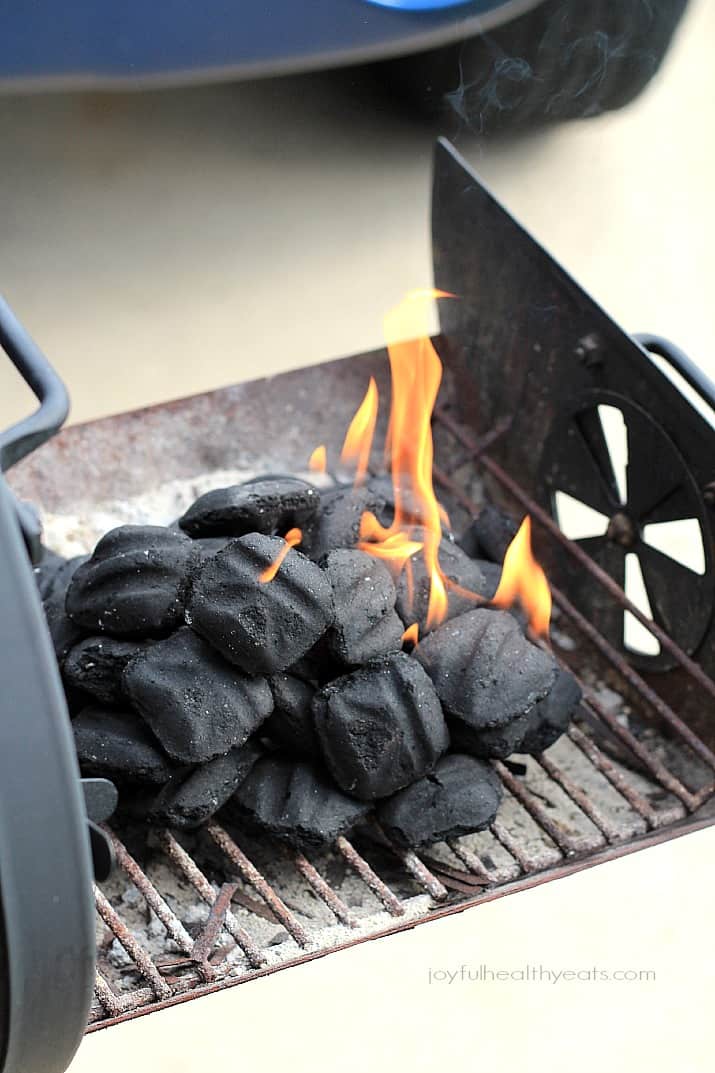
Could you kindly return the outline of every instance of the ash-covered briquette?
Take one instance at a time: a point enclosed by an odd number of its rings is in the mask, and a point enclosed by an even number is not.
[[[193,543],[199,548],[202,558],[207,558],[211,557],[224,548],[233,538],[219,537],[207,537],[203,538],[196,538]]]
[[[552,657],[526,639],[514,617],[507,612],[477,608],[445,623],[426,637],[416,648],[415,655],[430,676],[446,712],[452,719],[459,719],[475,730],[503,726],[530,711],[535,704],[546,696],[554,684],[557,667]]]
[[[487,585],[479,564],[470,558],[451,540],[443,537],[439,546],[439,564],[446,577],[468,593],[475,593],[475,598],[447,587],[448,605],[445,621],[475,608],[486,600]],[[397,612],[405,623],[418,623],[421,637],[425,632],[431,585],[431,580],[426,567],[423,552],[418,552],[401,573],[397,585]],[[419,540],[421,535],[417,531],[414,538]]]
[[[337,659],[328,645],[327,632],[316,643],[306,654],[286,669],[288,673],[297,677],[317,688],[338,677],[345,673],[345,665]]]
[[[459,545],[471,558],[478,559],[482,558],[495,562],[502,562],[508,547],[517,531],[517,525],[505,514],[492,504],[486,504],[458,541]]]
[[[180,528],[193,537],[238,537],[251,533],[272,534],[278,532],[283,533],[293,527],[303,528],[316,514],[320,506],[321,496],[317,488],[302,480],[290,477],[269,477],[230,487],[211,490],[197,499],[179,520]]]
[[[198,554],[191,540],[183,534],[164,527],[125,525],[112,530],[99,541],[90,559],[77,570],[67,591],[66,604],[67,613],[76,624],[93,633],[99,632],[128,637],[145,637],[166,635],[183,621],[185,591],[192,568],[197,560]]]
[[[329,684],[316,694],[313,704],[316,730],[326,766],[338,785],[347,793],[364,800],[373,800],[390,794],[419,778],[432,768],[449,746],[449,736],[441,706],[432,683],[420,665],[405,653],[398,653],[377,661]]]
[[[396,592],[395,585],[387,567],[377,559],[356,549],[335,549],[321,563],[332,585],[335,611],[335,619],[327,634],[327,644],[333,655],[344,664],[357,666],[391,652],[400,651],[405,624],[395,611]]]
[[[314,523],[305,533],[304,545],[313,559],[318,561],[336,548],[354,548],[360,538],[360,524],[363,513],[369,511],[378,514],[384,507],[384,497],[364,486],[355,489],[342,487],[330,491],[324,494],[322,508]]]
[[[581,688],[569,672],[559,669],[554,685],[546,697],[540,701],[526,714],[503,726],[477,731],[457,719],[450,724],[454,747],[477,756],[496,758],[505,758],[513,753],[538,754],[553,744],[567,729],[581,700]]]
[[[450,730],[454,748],[479,757],[504,759],[513,753],[540,753],[554,743],[566,730],[581,699],[581,690],[572,675],[566,671],[559,670],[554,684],[547,696],[525,714],[502,726],[476,730],[461,720],[450,720]]]
[[[376,813],[378,821],[387,835],[398,844],[407,847],[420,846],[484,829],[494,820],[501,800],[502,790],[499,780],[492,768],[482,761],[467,755],[452,753],[444,757],[437,765],[434,771],[379,804]]]
[[[32,569],[41,599],[45,600],[50,594],[58,573],[65,565],[67,560],[50,549],[43,547],[41,559]]]
[[[336,788],[319,769],[304,762],[296,762],[283,754],[273,753],[258,760],[227,805],[227,819],[249,823],[300,848],[318,848],[335,840],[339,835],[347,833],[368,814],[370,806],[346,795]]]
[[[61,665],[70,649],[82,637],[82,631],[69,617],[66,610],[66,594],[75,572],[90,558],[86,554],[65,561],[58,565],[53,563],[53,569],[51,578],[44,577],[43,583],[46,594],[43,598],[43,606],[50,635],[58,663]]]
[[[189,629],[184,628],[165,640],[156,643],[137,655],[128,663],[123,676],[124,688],[133,705],[145,720],[169,756],[176,760],[189,763],[201,763],[244,743],[269,715],[273,707],[271,691],[265,678],[245,676],[228,664],[207,644]]]
[[[294,674],[280,673],[269,678],[269,684],[274,698],[274,711],[262,726],[260,733],[295,756],[311,760],[320,758],[320,749],[314,725],[312,703],[316,688]]]
[[[249,742],[242,747],[233,749],[224,756],[218,756],[193,770],[186,776],[176,775],[165,784],[152,801],[146,801],[146,817],[151,823],[171,826],[184,829],[195,828],[208,821],[227,801],[247,776],[253,766],[263,753],[255,744]]]
[[[319,566],[294,549],[289,550],[273,580],[263,583],[258,578],[286,547],[283,539],[253,533],[231,542],[227,547],[203,563],[192,586],[187,605],[187,622],[228,660],[249,674],[262,673],[271,674],[284,670],[307,653],[324,633],[333,620],[333,595],[329,580]]]
[[[139,780],[154,783],[163,783],[171,777],[174,768],[143,721],[134,712],[112,710],[96,706],[91,706],[82,710],[73,721],[72,726],[78,758],[85,773],[110,776],[123,775]]]
[[[502,571],[502,565],[483,559],[481,560],[476,560],[484,578],[484,586],[483,593],[487,600],[491,600],[496,593],[501,579]]]
[[[103,703],[121,705],[125,699],[122,681],[123,672],[130,659],[150,643],[126,640],[105,635],[85,638],[73,646],[67,653],[63,667],[63,676],[65,683],[71,687],[81,690]]]

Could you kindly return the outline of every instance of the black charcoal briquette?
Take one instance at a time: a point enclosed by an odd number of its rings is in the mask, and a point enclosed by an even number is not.
[[[448,605],[445,621],[475,608],[486,600],[487,584],[479,564],[470,558],[453,541],[443,538],[440,543],[438,555],[440,566],[446,577],[460,587],[464,592],[447,588]],[[418,552],[410,561],[410,565],[401,572],[397,586],[396,610],[406,624],[418,623],[421,637],[425,633],[431,586],[431,580],[426,568],[423,552]],[[420,539],[419,534],[415,534],[415,539]]]
[[[276,673],[292,665],[310,650],[333,621],[333,597],[330,582],[320,567],[294,549],[289,550],[274,578],[267,582],[260,582],[260,576],[286,547],[283,539],[253,533],[233,541],[224,549],[202,564],[192,587],[187,606],[187,622],[228,660],[248,673]]]
[[[475,559],[482,558],[499,563],[503,561],[507,549],[517,531],[517,525],[505,514],[492,504],[486,504],[461,537],[458,542],[467,555]]]
[[[98,543],[91,558],[77,570],[68,589],[66,601],[67,612],[73,621],[93,633],[100,632],[120,636],[145,637],[166,635],[183,620],[185,588],[198,553],[187,536],[164,527],[125,525],[110,531]]]
[[[317,513],[321,501],[320,492],[312,485],[294,477],[269,477],[230,487],[211,490],[196,500],[179,521],[180,527],[192,537],[237,537],[256,532],[267,535],[277,532],[283,533],[293,527],[304,527]]]
[[[84,555],[75,557],[65,562],[55,571],[51,581],[47,587],[47,593],[43,600],[43,606],[50,635],[57,659],[61,666],[69,650],[81,637],[83,631],[71,620],[66,611],[66,594],[75,572],[88,560],[89,556]]]
[[[557,667],[552,657],[526,639],[512,614],[495,610],[477,609],[450,620],[425,637],[416,648],[415,655],[430,676],[447,714],[453,719],[460,719],[474,730],[503,726],[518,716],[525,715],[554,685]]]
[[[401,640],[405,627],[395,610],[396,590],[390,572],[382,562],[370,555],[355,549],[335,549],[321,563],[332,585],[336,618],[327,635],[327,644],[335,658],[348,665],[359,665],[381,656],[401,649]]]
[[[272,741],[297,757],[315,759],[320,758],[320,749],[314,726],[312,703],[316,688],[293,674],[280,673],[270,678],[269,683],[274,698],[274,710],[261,728],[261,735],[265,735]]]
[[[128,711],[119,711],[90,706],[81,711],[72,724],[78,758],[84,771],[93,774],[119,775],[154,783],[163,783],[172,775],[172,766],[146,725],[136,714]]]
[[[397,653],[368,665],[329,684],[316,694],[313,704],[316,730],[326,766],[338,785],[346,792],[361,799],[370,800],[385,796],[419,778],[432,768],[449,746],[449,737],[441,706],[432,683],[420,665],[405,653]]]
[[[433,772],[380,803],[377,809],[377,819],[387,836],[403,847],[417,847],[482,830],[494,820],[501,800],[502,790],[499,780],[492,768],[482,761],[467,755],[450,753],[440,761]]]
[[[170,780],[155,798],[148,810],[148,819],[152,822],[184,829],[194,828],[208,821],[227,801],[247,776],[253,766],[263,753],[261,749],[250,742],[239,748],[234,748],[224,756],[219,756],[197,767],[186,778]]]
[[[144,647],[145,643],[120,639],[105,635],[86,638],[74,645],[67,653],[63,667],[63,677],[66,685],[81,690],[106,704],[121,704],[124,699],[122,676],[128,661]]]
[[[227,805],[229,818],[245,821],[300,848],[318,848],[351,830],[369,812],[369,806],[342,793],[316,768],[304,762],[295,762],[282,754],[274,753],[261,758],[253,767]]]
[[[325,496],[325,501],[313,524],[305,535],[305,545],[313,559],[319,560],[336,548],[350,548],[355,546],[360,538],[360,526],[362,515],[366,510],[377,514],[384,506],[384,498],[379,494],[363,486],[356,489],[350,488],[340,488],[332,491]]]
[[[50,594],[59,571],[65,566],[67,560],[50,549],[43,547],[41,559],[33,568],[33,572],[41,599],[45,600]]]
[[[564,733],[581,699],[581,690],[573,676],[566,671],[559,670],[554,684],[546,697],[534,705],[525,715],[519,716],[502,726],[477,730],[460,720],[454,720],[450,722],[453,745],[458,750],[482,757],[503,759],[513,753],[540,753],[549,747]]]
[[[227,663],[207,644],[185,627],[168,639],[158,642],[132,658],[124,672],[123,682],[126,693],[169,755],[176,760],[188,763],[200,763],[243,744],[272,711],[273,703],[270,687],[264,678],[249,678]]]

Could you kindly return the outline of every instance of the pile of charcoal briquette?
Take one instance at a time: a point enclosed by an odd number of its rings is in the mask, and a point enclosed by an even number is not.
[[[222,818],[266,831],[304,847],[324,844],[372,816],[401,846],[419,845],[484,828],[493,820],[500,800],[501,787],[488,759],[545,749],[564,731],[580,697],[577,685],[546,652],[529,641],[516,614],[477,605],[465,595],[450,592],[447,621],[425,633],[429,583],[419,555],[414,560],[411,606],[404,572],[396,582],[384,562],[356,548],[361,513],[370,509],[387,525],[394,507],[389,480],[375,477],[357,491],[343,485],[324,491],[293,477],[269,477],[203,494],[172,527],[122,525],[103,536],[92,555],[65,561],[49,553],[36,572],[68,699],[82,773],[109,776],[119,787],[122,813],[149,823],[194,828],[222,809]],[[443,536],[439,560],[447,576],[463,588],[490,598],[497,587],[502,555],[514,530],[498,512],[487,507],[458,543]],[[259,578],[286,546],[282,536],[293,526],[302,529],[303,543],[289,551],[271,582]],[[404,628],[418,621],[421,639],[416,647],[403,643]]]

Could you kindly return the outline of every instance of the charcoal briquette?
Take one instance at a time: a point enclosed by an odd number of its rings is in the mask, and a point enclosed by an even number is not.
[[[248,673],[272,674],[285,669],[305,655],[324,633],[333,620],[333,598],[331,584],[322,569],[295,549],[290,549],[272,581],[262,582],[258,578],[286,547],[283,539],[253,533],[235,540],[217,554],[203,563],[193,584],[187,606],[187,622],[228,660]]]
[[[325,496],[322,508],[315,521],[306,534],[305,545],[313,559],[318,561],[334,549],[355,547],[360,538],[360,524],[363,513],[369,511],[378,514],[384,507],[384,497],[363,485],[356,489],[343,487],[333,490]]]
[[[148,809],[148,818],[150,822],[186,829],[195,828],[209,820],[227,801],[246,777],[262,754],[262,750],[249,741],[242,747],[233,749],[226,755],[217,757],[197,767],[186,778],[170,780],[158,794]]]
[[[319,769],[304,762],[296,762],[282,754],[273,753],[265,756],[256,763],[229,802],[227,815],[232,819],[238,819],[301,848],[318,848],[349,831],[368,814],[370,806],[346,795],[336,788]]]
[[[73,646],[66,655],[63,667],[63,677],[66,685],[81,690],[104,703],[121,705],[125,698],[122,683],[123,672],[129,660],[143,648],[146,643],[115,638],[106,635],[85,638]]]
[[[379,804],[377,810],[377,819],[387,836],[403,847],[416,847],[482,830],[494,820],[501,800],[502,790],[499,780],[492,768],[481,760],[462,754],[450,753],[439,762],[434,771]]]
[[[268,535],[277,532],[283,533],[294,527],[303,528],[317,513],[321,500],[320,492],[313,485],[293,477],[269,477],[207,492],[194,502],[179,521],[180,527],[192,537],[237,537],[252,533]]]
[[[552,657],[526,639],[515,619],[507,612],[478,608],[450,620],[426,636],[416,648],[415,655],[430,676],[447,714],[453,719],[461,720],[474,730],[503,726],[530,711],[535,704],[546,696],[554,684],[557,668]]]
[[[173,767],[142,719],[133,712],[107,709],[97,706],[89,706],[79,713],[72,724],[78,758],[84,771],[95,775],[126,776],[139,780],[154,783],[163,783],[172,776]]]
[[[47,587],[47,594],[43,600],[43,606],[50,635],[57,659],[61,667],[69,649],[82,637],[83,631],[66,613],[66,594],[75,573],[90,557],[83,554],[66,561],[58,567]]]
[[[545,698],[537,703],[525,714],[517,717],[505,725],[479,730],[475,729],[461,720],[450,720],[450,730],[454,748],[481,757],[502,759],[514,753],[540,753],[550,746],[565,732],[581,698],[581,690],[572,675],[567,671],[559,670],[554,684]]]
[[[188,763],[201,763],[243,744],[273,710],[273,700],[267,681],[262,678],[250,678],[240,673],[191,630],[185,627],[169,638],[154,644],[130,660],[124,672],[123,683],[125,691],[166,751],[174,759]]]
[[[448,606],[445,621],[473,609],[486,599],[488,587],[479,563],[468,557],[457,545],[447,538],[442,538],[438,553],[440,566],[446,577],[466,592],[461,593],[447,587]],[[396,610],[406,624],[418,623],[421,637],[425,633],[431,586],[431,579],[426,567],[423,552],[418,552],[401,572],[398,580]],[[414,538],[420,540],[420,534],[416,531]]]
[[[401,649],[401,640],[405,627],[395,610],[396,593],[395,585],[388,569],[381,561],[357,549],[335,549],[321,563],[332,585],[335,611],[335,619],[327,634],[327,644],[335,658],[348,665],[359,665],[381,656]]]
[[[110,531],[98,543],[91,558],[77,570],[67,591],[66,604],[67,613],[76,624],[94,633],[99,632],[128,637],[164,636],[183,620],[185,589],[198,553],[187,536],[164,527],[125,525]]]
[[[513,520],[492,504],[486,504],[469,526],[458,542],[467,555],[475,559],[482,558],[499,563],[503,561],[506,551],[517,531],[517,526]]]
[[[315,688],[297,676],[287,673],[280,673],[268,679],[274,702],[274,710],[261,728],[261,735],[265,735],[273,742],[297,757],[315,759],[320,758],[320,749],[314,725],[312,706]]]
[[[67,560],[50,549],[43,547],[41,559],[32,569],[41,599],[44,600],[50,595],[58,573],[65,565]]]
[[[313,703],[315,726],[326,767],[343,791],[361,799],[371,800],[388,795],[426,774],[449,746],[449,737],[441,706],[431,681],[418,662],[403,653],[396,653],[366,666],[329,684],[316,694]]]

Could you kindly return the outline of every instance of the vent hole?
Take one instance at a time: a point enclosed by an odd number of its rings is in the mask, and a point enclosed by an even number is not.
[[[635,617],[630,611],[624,611],[623,636],[624,647],[635,654],[655,656],[661,652],[660,643]],[[653,616],[639,560],[636,554],[630,553],[625,556],[625,593],[629,600],[645,615],[652,620]]]
[[[700,524],[695,517],[673,521],[645,525],[643,531],[643,541],[700,576],[706,573],[705,553]]]
[[[555,491],[554,496],[554,511],[557,523],[566,537],[571,540],[578,540],[601,536],[605,535],[608,525],[608,518],[603,514],[590,507],[579,500],[562,491]]]
[[[627,482],[628,440],[627,427],[621,411],[617,407],[606,405],[599,405],[597,409],[608,451],[619,497],[620,504],[625,504],[627,500]]]

